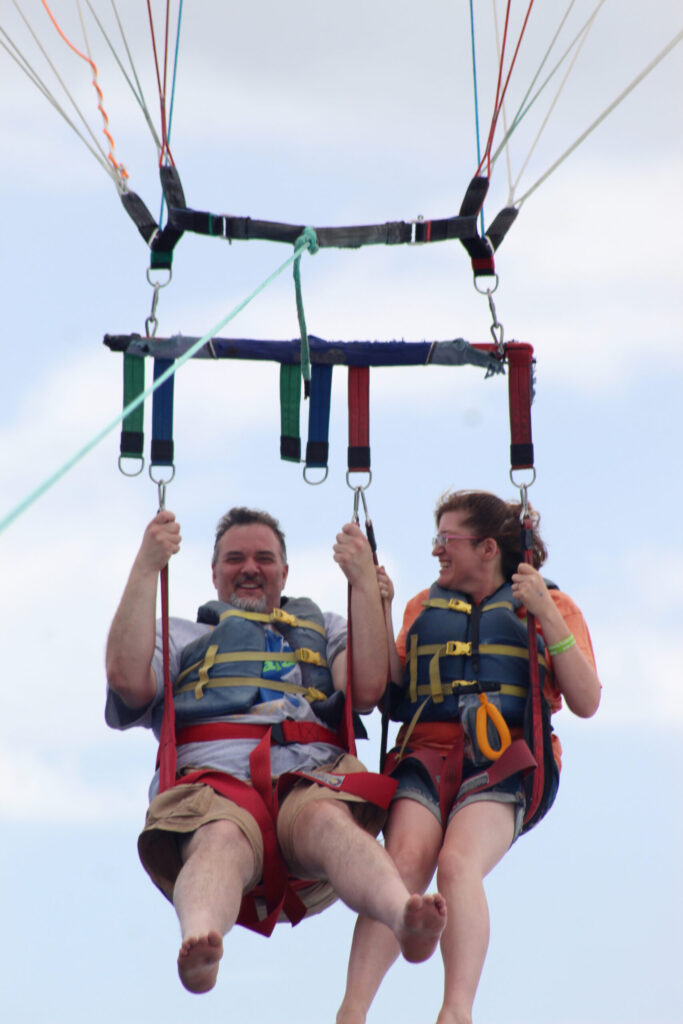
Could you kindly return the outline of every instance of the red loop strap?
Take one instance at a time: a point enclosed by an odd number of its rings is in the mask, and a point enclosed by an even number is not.
[[[510,454],[512,470],[533,468],[534,462],[531,423],[531,406],[532,396],[531,389],[533,353],[533,347],[526,343],[514,342],[505,346],[505,353],[509,368],[509,402],[511,445]]]
[[[348,380],[349,441],[348,452],[348,472],[370,472],[369,409],[369,366],[350,366]]]

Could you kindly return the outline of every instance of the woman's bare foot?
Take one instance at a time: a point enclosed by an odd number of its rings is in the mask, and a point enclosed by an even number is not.
[[[446,904],[444,899],[439,893],[423,895],[415,894],[410,897],[405,906],[400,924],[395,933],[405,959],[410,962],[421,962],[429,958],[434,951],[446,923]]]
[[[212,930],[205,936],[188,938],[183,941],[178,956],[178,972],[182,983],[187,990],[194,993],[203,993],[212,989],[216,982],[218,971],[219,963],[223,953],[223,940],[217,931]]]

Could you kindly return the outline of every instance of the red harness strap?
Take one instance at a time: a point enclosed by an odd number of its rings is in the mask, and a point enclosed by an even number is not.
[[[285,742],[325,742],[340,746],[340,736],[316,723],[287,721],[276,725],[225,723],[211,723],[187,727],[178,731],[177,743],[202,742],[221,739],[261,738],[250,755],[250,774],[252,785],[218,771],[202,770],[182,775],[174,784],[204,783],[246,810],[255,818],[263,838],[264,864],[262,883],[243,897],[238,923],[268,937],[283,913],[294,926],[306,915],[306,907],[297,893],[315,882],[290,878],[278,844],[276,825],[279,804],[298,780],[303,779],[343,792],[356,795],[386,810],[397,787],[394,780],[367,772],[348,774],[296,772],[283,773],[274,787],[271,770],[270,749],[275,735],[281,735]],[[257,910],[259,899],[265,904],[265,916],[261,918]]]
[[[501,757],[481,772],[481,782],[467,789],[458,801],[457,797],[462,781],[463,749],[464,732],[461,726],[447,756],[435,749],[425,748],[413,750],[408,748],[400,759],[396,751],[389,752],[386,759],[385,771],[390,775],[404,760],[411,759],[419,762],[428,773],[439,795],[442,826],[445,831],[450,813],[454,806],[473,795],[491,788],[516,773],[526,775],[536,767],[537,762],[525,741],[521,739],[514,740]]]

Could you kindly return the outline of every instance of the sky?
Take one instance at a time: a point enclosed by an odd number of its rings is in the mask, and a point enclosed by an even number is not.
[[[555,723],[565,750],[560,793],[551,815],[515,845],[486,883],[493,923],[489,953],[475,1006],[476,1024],[681,1024],[680,776],[683,549],[680,526],[683,345],[679,229],[683,212],[682,51],[679,46],[525,203],[496,257],[499,282],[493,301],[506,338],[531,342],[537,359],[533,423],[537,475],[530,492],[550,551],[546,574],[576,599],[590,625],[604,694],[598,715],[586,722],[562,711]],[[0,828],[0,1006],[7,1022],[166,1021],[332,1022],[341,996],[354,915],[342,905],[266,941],[239,928],[228,938],[218,985],[209,996],[191,997],[176,980],[178,932],[173,910],[147,880],[135,854],[155,753],[154,739],[142,731],[115,734],[103,724],[106,633],[145,526],[157,511],[157,488],[145,473],[130,479],[117,472],[118,430],[114,430],[0,534]],[[335,226],[453,215],[477,166],[468,11],[464,1],[349,0],[343,5],[253,0],[251,4],[185,5],[171,143],[189,207],[288,222]],[[0,521],[112,422],[121,409],[121,360],[101,344],[105,333],[142,332],[151,307],[147,249],[95,159],[2,49],[0,178],[4,187],[1,263],[4,368],[0,380]],[[182,526],[183,548],[170,567],[171,612],[189,618],[210,595],[210,552],[215,521],[234,503],[268,508],[283,522],[290,555],[289,591],[344,613],[347,587],[331,556],[335,533],[351,516],[353,496],[346,483],[346,372],[334,370],[329,477],[320,487],[305,483],[299,466],[280,462],[277,368],[273,363],[193,361],[178,373],[175,405],[176,474],[166,495]],[[430,544],[435,500],[449,487],[483,487],[510,498],[506,381],[475,368],[374,369],[371,375],[372,482],[366,494],[382,560],[396,583],[395,619],[406,601],[434,578]],[[476,292],[463,247],[454,243],[303,254],[301,272],[308,330],[328,340],[491,340],[488,298]],[[519,197],[682,28],[674,4],[605,3],[516,191]],[[159,336],[206,334],[290,256],[287,246],[184,236],[176,248],[171,282],[158,293]],[[87,21],[116,151],[138,193],[156,215],[160,200],[154,145],[103,40]],[[425,966],[395,965],[367,1020],[409,1024],[437,1017],[443,973],[437,953]],[[295,338],[298,328],[290,267],[220,333],[231,338]],[[99,133],[88,68],[60,43],[39,3],[30,22]],[[509,90],[520,101],[558,24],[555,4],[535,6]],[[153,63],[144,7],[127,0],[118,7],[155,122]],[[495,92],[495,36],[489,3],[476,9],[480,114],[484,132]],[[58,89],[26,27],[5,0],[0,25]],[[546,99],[535,104],[509,148],[513,178],[545,116]],[[509,200],[503,156],[493,171],[486,222]],[[52,7],[65,30],[83,47],[75,4],[57,0]],[[360,754],[371,768],[378,762],[379,728],[376,714]],[[569,14],[567,42],[595,8],[579,0]],[[114,25],[111,7],[95,4],[107,26]]]

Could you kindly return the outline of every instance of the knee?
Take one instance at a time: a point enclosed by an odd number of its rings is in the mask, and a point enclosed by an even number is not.
[[[439,855],[437,865],[437,877],[439,889],[443,891],[477,875],[476,866],[466,852],[456,844],[452,844],[443,848]]]
[[[406,886],[412,891],[424,891],[428,885],[434,872],[435,864],[432,852],[413,840],[406,840],[394,845],[388,846],[388,850]]]

